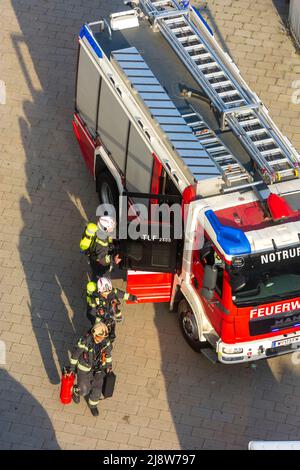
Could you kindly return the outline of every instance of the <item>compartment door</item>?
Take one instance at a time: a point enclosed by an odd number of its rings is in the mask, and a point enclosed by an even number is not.
[[[156,221],[148,217],[148,220],[142,219],[138,216],[127,221],[127,239],[121,241],[121,252],[123,257],[122,268],[127,270],[127,291],[138,297],[139,302],[170,302],[174,276],[177,270],[181,268],[182,260],[182,239],[175,236],[174,225],[174,221],[162,220]],[[150,194],[125,193],[130,198],[138,196],[140,200],[143,199],[144,203],[147,208],[151,207],[150,200],[163,200],[170,199],[170,196],[165,196]],[[130,223],[138,224],[139,230],[138,238],[133,240],[130,236]],[[172,197],[173,203],[175,198]],[[178,223],[182,223],[179,219]]]

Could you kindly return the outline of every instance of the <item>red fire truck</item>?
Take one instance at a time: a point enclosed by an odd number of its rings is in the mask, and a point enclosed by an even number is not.
[[[195,349],[225,364],[245,362],[292,352],[300,348],[300,207],[299,154],[271,119],[265,106],[247,85],[233,61],[219,46],[210,27],[196,8],[174,0],[141,0],[127,3],[127,9],[83,26],[80,32],[73,127],[88,169],[93,174],[101,203],[111,203],[118,209],[122,230],[135,216],[123,218],[128,209],[118,202],[126,197],[130,205],[141,201],[149,207],[154,204],[182,204],[183,238],[152,236],[150,218],[142,223],[147,225],[146,236],[125,240],[123,264],[127,271],[128,290],[138,296],[140,302],[168,302],[171,310],[178,310],[181,329],[187,342]]]

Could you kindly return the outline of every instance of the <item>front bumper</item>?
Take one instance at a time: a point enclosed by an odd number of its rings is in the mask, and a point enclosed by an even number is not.
[[[220,340],[217,342],[216,349],[218,361],[227,364],[243,363],[244,362],[255,361],[289,353],[300,351],[300,331],[293,333],[275,336],[268,339],[257,340],[232,344],[227,344]],[[224,347],[227,351],[230,347],[243,348],[243,352],[233,353],[224,352]]]

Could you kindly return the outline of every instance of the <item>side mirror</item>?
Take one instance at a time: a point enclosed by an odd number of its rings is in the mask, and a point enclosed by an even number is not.
[[[211,253],[212,247],[212,243],[210,241],[206,241],[203,246],[200,250],[199,255],[200,255],[200,259],[202,260]]]
[[[204,270],[204,274],[203,285],[201,290],[201,294],[206,300],[210,301],[213,299],[214,293],[216,288],[218,271],[217,267],[213,266],[206,265]]]

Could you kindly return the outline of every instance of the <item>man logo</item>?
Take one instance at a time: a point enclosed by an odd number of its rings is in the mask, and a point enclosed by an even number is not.
[[[300,323],[300,314],[296,315],[294,315],[291,317],[283,318],[276,320],[274,326],[271,328],[287,328],[292,326],[296,323]]]
[[[5,365],[6,363],[6,346],[5,342],[0,340],[0,365]]]

